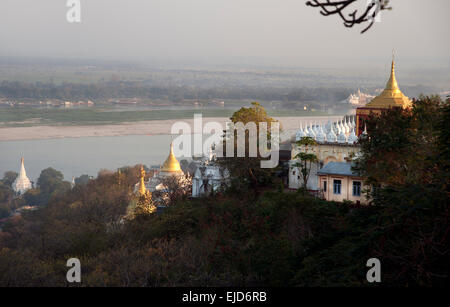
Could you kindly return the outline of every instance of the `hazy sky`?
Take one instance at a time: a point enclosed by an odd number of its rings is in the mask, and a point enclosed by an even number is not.
[[[66,22],[66,0],[0,0],[0,56],[30,56],[115,59],[152,62],[159,61],[190,63],[251,64],[301,66],[322,65],[326,66],[385,61],[390,58],[393,47],[404,63],[437,63],[448,67],[450,62],[450,17],[450,0],[391,0],[393,11],[384,11],[380,21],[364,34],[359,34],[362,27],[346,29],[338,16],[322,17],[318,9],[305,6],[306,0],[81,0],[81,24]]]

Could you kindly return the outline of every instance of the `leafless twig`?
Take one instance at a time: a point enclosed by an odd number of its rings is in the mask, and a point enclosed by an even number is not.
[[[371,28],[375,21],[375,18],[381,10],[390,10],[389,4],[389,0],[373,0],[367,5],[365,9],[362,13],[358,15],[358,11],[359,10],[355,9],[350,13],[345,14],[344,11],[352,4],[360,0],[343,0],[336,1],[326,0],[313,0],[305,2],[307,6],[316,7],[320,7],[321,9],[320,13],[324,16],[328,16],[338,14],[344,22],[345,27],[352,27],[356,24],[362,24],[367,22],[370,24],[360,32],[361,34],[366,32],[367,30]],[[367,0],[361,0],[362,2]]]

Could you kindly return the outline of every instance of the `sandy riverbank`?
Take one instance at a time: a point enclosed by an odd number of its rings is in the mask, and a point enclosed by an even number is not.
[[[136,122],[131,122],[114,125],[78,126],[45,126],[23,127],[14,127],[0,128],[0,141],[30,140],[35,139],[69,138],[107,136],[142,135],[147,135],[170,134],[172,125],[176,122],[180,121],[187,122],[193,130],[193,119],[186,119],[182,120],[159,120]],[[340,120],[342,116],[319,116],[315,117],[281,117],[277,118],[282,124],[283,130],[288,131],[295,130],[300,127],[300,121],[304,124],[316,121],[318,122],[324,122],[328,120]],[[224,125],[230,119],[224,118],[203,118],[203,124],[213,121],[216,121]]]

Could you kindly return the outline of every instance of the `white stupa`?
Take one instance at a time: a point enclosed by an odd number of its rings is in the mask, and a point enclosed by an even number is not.
[[[339,122],[340,134],[341,132],[345,134],[346,133],[345,128],[343,124],[343,120],[342,120]]]
[[[329,133],[332,128],[332,124],[329,118],[328,121],[325,126],[325,131],[323,131],[327,134]]]
[[[358,140],[358,138],[355,133],[355,129],[353,128],[352,127],[351,133],[348,137],[347,142],[352,145],[356,143]]]
[[[337,137],[337,142],[342,144],[347,143],[347,138],[344,132],[344,130],[341,130],[340,134]]]
[[[302,139],[302,138],[306,136],[306,134],[303,129],[302,124],[301,122],[300,125],[300,129],[297,131],[296,136],[296,141],[298,141]]]
[[[14,191],[20,195],[24,194],[26,191],[32,188],[32,186],[31,182],[27,176],[26,173],[24,165],[24,160],[25,159],[21,158],[21,165],[19,174],[15,181],[14,181],[12,186]]]
[[[316,135],[313,129],[313,126],[311,122],[310,125],[307,135],[307,136],[312,138],[315,139],[316,137]]]
[[[318,132],[316,135],[316,141],[320,143],[322,143],[326,141],[326,136],[323,130],[321,125],[319,125],[318,130],[317,128]]]
[[[338,121],[337,123],[336,121],[335,126],[335,128],[334,133],[338,136],[341,132],[340,126]]]
[[[330,131],[326,136],[327,142],[328,142],[332,143],[337,142],[337,137],[335,133],[334,132],[333,126],[330,130]]]
[[[346,136],[347,135],[349,134],[351,129],[350,128],[350,127],[347,122],[347,119],[345,119],[344,122],[343,126],[344,126]]]

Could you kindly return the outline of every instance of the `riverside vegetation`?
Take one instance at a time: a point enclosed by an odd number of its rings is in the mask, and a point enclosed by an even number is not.
[[[335,203],[314,198],[300,191],[286,192],[276,177],[264,178],[257,185],[243,178],[228,189],[211,196],[196,199],[180,196],[161,214],[142,214],[124,223],[122,219],[133,196],[132,189],[138,178],[139,166],[122,168],[120,173],[102,171],[96,179],[81,181],[71,190],[60,177],[28,192],[19,200],[7,196],[12,173],[1,180],[2,204],[14,202],[38,202],[41,209],[9,218],[0,234],[0,286],[66,286],[67,258],[80,258],[82,270],[82,286],[445,286],[449,280],[449,182],[450,166],[449,137],[450,105],[436,97],[421,97],[411,110],[388,110],[378,118],[370,118],[367,127],[370,137],[361,141],[362,156],[356,166],[374,188],[369,192],[373,202],[367,206],[357,206],[349,202]],[[375,257],[381,260],[381,284],[369,284],[366,279],[366,260]]]

